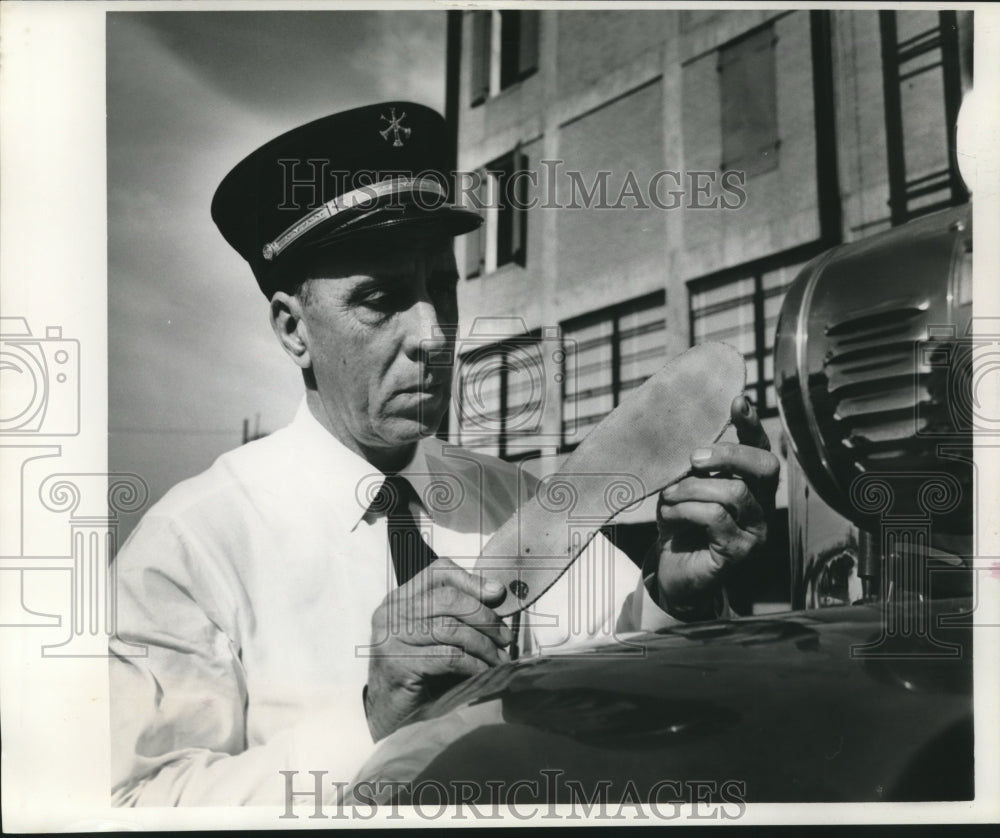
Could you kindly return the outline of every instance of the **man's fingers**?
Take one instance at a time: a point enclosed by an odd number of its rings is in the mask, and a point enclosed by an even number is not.
[[[762,481],[765,485],[776,484],[780,467],[777,457],[768,451],[744,444],[718,443],[709,448],[699,449],[692,455],[691,461],[695,470],[704,472],[718,471],[748,479]]]
[[[661,513],[663,521],[668,524],[682,523],[690,524],[703,529],[708,536],[710,541],[726,554],[737,555],[747,551],[753,538],[751,534],[741,529],[724,507],[716,503],[696,501],[686,501],[675,505],[664,506]]]
[[[471,656],[480,660],[489,665],[497,665],[510,658],[501,649],[484,634],[459,621],[445,617],[437,617],[432,620],[432,627],[431,636],[440,644],[456,647]]]
[[[474,597],[451,586],[439,586],[426,591],[419,602],[421,613],[413,615],[419,619],[451,618],[459,621],[475,631],[483,634],[498,646],[507,646],[513,639],[513,633],[493,610]]]
[[[425,672],[429,675],[447,675],[467,677],[472,677],[490,669],[494,665],[472,655],[457,653],[455,647],[436,647],[449,652],[431,658]]]
[[[429,619],[420,625],[425,630],[409,632],[402,638],[407,645],[420,648],[420,652],[406,655],[411,659],[416,655],[431,660],[442,657],[462,657],[463,653],[478,659],[491,666],[510,660],[507,653],[503,651],[483,633],[454,618],[445,616],[438,616]]]
[[[506,590],[503,583],[467,572],[445,557],[440,557],[406,584],[415,587],[429,589],[450,586],[480,601],[493,606],[499,605],[505,598]]]
[[[762,509],[744,481],[737,478],[716,478],[688,477],[666,488],[661,494],[660,502],[662,507],[672,506],[683,502],[694,501],[713,503],[722,506],[737,523],[759,520],[764,514]]]
[[[770,452],[770,441],[760,422],[758,415],[752,403],[746,397],[741,395],[734,399],[731,406],[731,416],[733,424],[736,430],[738,439],[741,444],[761,449]]]

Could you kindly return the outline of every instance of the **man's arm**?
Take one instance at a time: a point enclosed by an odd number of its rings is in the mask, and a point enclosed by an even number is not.
[[[228,624],[231,617],[212,592],[219,582],[206,577],[207,558],[193,551],[168,520],[146,519],[117,557],[118,633],[110,642],[112,797],[113,805],[203,805],[284,804],[285,785],[280,770],[327,770],[331,780],[348,780],[374,747],[365,725],[360,690],[323,696],[325,700],[264,743],[247,747],[247,688],[239,641]],[[335,802],[336,787],[327,785],[328,802]],[[137,656],[135,646],[146,648],[145,656]]]

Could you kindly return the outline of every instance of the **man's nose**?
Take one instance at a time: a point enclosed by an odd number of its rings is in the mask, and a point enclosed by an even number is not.
[[[444,323],[436,306],[428,299],[421,299],[414,302],[408,313],[405,340],[407,354],[411,357],[415,358],[422,354],[428,356],[438,356],[449,351],[452,342],[453,324]]]

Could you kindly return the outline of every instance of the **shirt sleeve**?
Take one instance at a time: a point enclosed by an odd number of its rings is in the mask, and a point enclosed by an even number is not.
[[[635,630],[652,631],[680,624],[704,620],[731,619],[733,615],[725,588],[721,587],[714,593],[688,605],[679,610],[668,610],[662,606],[656,593],[658,585],[656,580],[658,556],[652,546],[644,556],[639,583],[622,610],[619,620],[619,631]]]
[[[349,778],[374,748],[365,723],[361,696],[342,695],[261,744],[247,747],[247,689],[238,640],[227,616],[213,597],[205,556],[197,556],[169,519],[145,519],[115,560],[117,591],[117,631],[110,644],[112,804],[118,806],[283,804],[284,780],[279,771],[328,770],[330,778]],[[332,783],[324,787],[324,802],[335,803],[338,787]]]
[[[660,607],[652,593],[655,589],[655,566],[649,560],[651,549],[647,554],[641,570],[637,568],[635,586],[626,599],[620,610],[615,632],[622,633],[634,631],[653,631],[678,625],[684,622]],[[625,559],[631,562],[626,555]]]

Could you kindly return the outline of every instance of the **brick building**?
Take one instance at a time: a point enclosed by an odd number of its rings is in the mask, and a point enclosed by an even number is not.
[[[447,113],[456,126],[461,200],[485,214],[484,227],[459,241],[461,328],[455,402],[446,433],[451,441],[483,448],[539,472],[549,472],[598,420],[669,357],[702,340],[724,340],[745,352],[749,390],[784,461],[769,569],[757,568],[751,600],[787,601],[788,519],[808,556],[852,542],[851,526],[810,494],[800,470],[786,456],[772,383],[773,332],[785,290],[808,259],[836,244],[861,238],[925,212],[969,200],[955,165],[954,136],[960,96],[969,83],[960,58],[972,21],[951,11],[699,10],[680,11],[482,10],[450,12]],[[654,507],[648,502],[624,516],[620,536],[627,547],[648,537]]]

